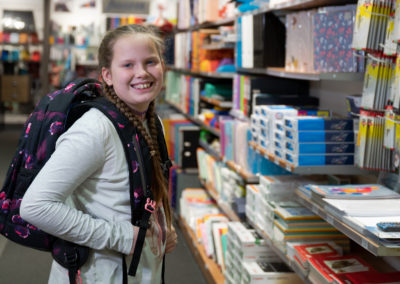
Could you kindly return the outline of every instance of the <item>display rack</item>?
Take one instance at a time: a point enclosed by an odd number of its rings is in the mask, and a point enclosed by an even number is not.
[[[311,72],[288,71],[284,69],[286,68],[270,67],[265,69],[259,68],[251,68],[253,69],[245,68],[237,68],[237,72],[248,74],[262,75],[266,75],[284,78],[291,79],[296,79],[312,81],[328,80],[349,81],[361,81],[364,77],[364,73],[348,72],[325,73]]]
[[[199,144],[203,149],[217,160],[220,161],[222,161],[222,158],[218,152],[214,149],[210,147],[207,143],[200,139],[199,142]]]
[[[169,70],[185,74],[198,77],[218,78],[221,79],[233,79],[233,78],[235,74],[234,72],[195,72],[188,69],[181,68],[177,68],[173,66],[168,65],[167,67]]]
[[[368,251],[376,256],[400,256],[400,246],[392,245],[383,242],[379,240],[374,240],[356,231],[350,226],[326,211],[324,208],[314,202],[307,196],[299,190],[297,190],[296,193],[299,198],[299,202],[327,221],[330,224],[357,243],[362,247]]]
[[[210,132],[216,136],[220,137],[220,131],[207,125],[203,122],[202,121],[191,116],[182,111],[178,105],[177,107],[174,103],[166,101],[165,102],[172,107],[177,111],[183,115],[189,120]]]
[[[259,183],[259,178],[258,176],[248,172],[248,171],[239,165],[238,165],[233,161],[224,161],[227,166],[234,171],[240,175],[243,179],[246,184],[254,184]]]
[[[198,263],[203,274],[207,280],[208,283],[215,283],[217,284],[224,283],[224,277],[218,265],[211,259],[207,257],[204,247],[198,242],[194,233],[191,228],[187,225],[186,221],[181,217],[177,217],[178,224],[181,229],[189,247]]]
[[[281,12],[307,9],[316,8],[323,6],[336,5],[345,4],[349,4],[350,0],[297,0],[293,1],[287,1],[279,3],[273,4],[267,3],[258,9],[253,11],[242,13],[245,14],[259,14],[268,12],[272,11]]]
[[[204,45],[203,44],[202,49],[207,50],[214,50],[229,49],[233,49],[235,48],[234,43],[219,43],[217,44],[212,44]]]
[[[214,187],[210,182],[206,182],[200,178],[199,177],[200,182],[210,195],[217,203],[218,207],[226,214],[231,221],[236,221],[240,222],[242,220],[237,215],[225,201],[221,200],[218,193]]]
[[[200,96],[200,100],[201,100],[215,106],[222,108],[231,108],[233,104],[229,101],[221,101],[216,99],[204,97],[205,96]]]
[[[279,166],[294,174],[305,175],[321,174],[344,175],[364,175],[369,173],[369,171],[364,170],[357,167],[353,165],[334,165],[312,166],[300,166],[296,167],[292,164],[270,153],[265,149],[260,146],[253,141],[249,142],[250,147],[265,158],[269,160]]]
[[[264,232],[260,227],[251,221],[247,219],[247,221],[256,231],[259,235],[263,237],[263,238],[274,252],[279,256],[281,260],[285,262],[285,264],[289,266],[301,279],[303,281],[308,284],[312,283],[305,277],[303,275],[300,271],[298,267],[292,263],[291,259],[289,259],[289,257],[273,244],[273,242],[269,235]]]
[[[236,73],[196,72],[183,68],[176,68],[172,66],[167,66],[170,70],[198,77],[205,77],[217,79],[232,79],[238,74],[248,75],[269,76],[290,79],[294,79],[310,81],[348,81],[361,82],[364,78],[364,73],[350,72],[334,72],[330,73],[308,72],[293,72],[289,71],[284,68],[270,67],[266,68],[236,68]],[[378,256],[400,256],[400,247],[393,246],[389,246],[385,243],[369,238],[359,233],[349,226],[331,215],[300,192],[297,191],[299,202],[310,209],[357,243],[368,252]],[[240,16],[250,14],[254,15],[266,13],[271,11],[275,12],[278,16],[296,10],[308,9],[339,4],[345,4],[356,3],[356,1],[342,0],[297,0],[273,5],[268,4],[257,10],[240,14],[235,18],[202,25],[195,25],[187,29],[177,31],[179,32],[187,32],[199,30],[201,28],[215,27],[223,25],[234,24]],[[352,165],[296,166],[268,152],[259,145],[254,142],[249,142],[249,146],[258,153],[270,161],[294,174],[305,175],[325,174],[336,175],[366,175],[371,172]],[[305,283],[312,283],[301,272],[291,259],[276,246],[268,235],[257,225],[248,220],[246,221],[262,236],[275,252],[288,266],[292,268]],[[259,183],[259,177],[249,173],[244,169],[236,164],[232,161],[228,161],[222,158],[222,161],[231,169],[240,175],[243,179],[244,183]],[[203,182],[203,186],[216,201],[221,210],[227,214],[231,220],[231,208],[227,207],[220,200],[217,192],[211,184]],[[222,157],[212,149],[206,143],[201,141],[199,145],[218,160]],[[246,121],[250,119],[238,110],[231,110],[230,115],[239,120]],[[200,96],[200,100],[218,106],[217,103]],[[210,49],[214,46],[203,46],[202,48]],[[193,118],[188,118],[196,123]]]
[[[236,19],[237,18],[226,18],[228,19],[224,19],[218,20],[214,22],[207,22],[199,24],[193,25],[186,29],[176,29],[175,33],[176,32],[182,32],[193,31],[206,28],[211,28],[216,27],[229,25],[233,25]]]

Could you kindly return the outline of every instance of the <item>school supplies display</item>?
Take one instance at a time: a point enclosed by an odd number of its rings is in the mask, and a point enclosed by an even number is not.
[[[359,185],[311,185],[307,185],[311,190],[311,195],[313,199],[319,199],[323,198],[332,199],[334,198],[337,199],[390,199],[394,198],[398,199],[400,198],[400,194],[397,193],[390,189],[378,184],[361,184]]]
[[[286,49],[285,70],[292,71],[296,71],[308,73],[314,72],[314,60],[313,47],[314,43],[313,32],[313,17],[317,10],[308,10],[288,14],[286,17]]]
[[[241,222],[229,222],[228,225],[227,242],[227,246],[225,264],[226,268],[225,273],[226,279],[230,280],[233,283],[241,283],[244,275],[244,263],[251,261],[281,262],[279,256],[275,254],[271,248],[267,244],[265,240],[252,229],[246,228]]]
[[[308,278],[311,282],[315,284],[320,283],[347,283],[349,275],[359,275],[363,274],[367,272],[375,272],[376,270],[363,259],[356,255],[348,255],[341,256],[321,257],[314,257],[309,260],[310,264],[310,272]]]
[[[360,62],[360,58],[352,51],[353,29],[356,10],[356,5],[343,5],[345,6],[326,7],[320,8],[313,16],[313,28],[314,66],[314,70],[318,72],[358,72],[363,71]]]
[[[238,67],[249,68],[283,67],[285,58],[285,28],[283,23],[272,13],[262,13],[264,14],[248,15],[241,16],[241,22],[239,34],[241,35],[241,54],[236,54],[242,58],[240,59],[241,65]]]
[[[395,153],[390,149],[384,147],[384,135],[393,135],[393,132],[385,131],[385,120],[382,113],[364,111],[360,111],[360,117],[359,130],[357,140],[357,146],[356,150],[358,153],[355,160],[355,164],[362,168],[377,170],[389,171],[391,172],[395,170]],[[393,124],[390,126],[386,126],[387,127],[396,126]]]
[[[291,284],[302,283],[298,276],[284,263],[280,263],[257,261],[258,262],[251,261],[253,262],[246,262],[243,264],[244,270],[244,274],[242,278],[242,283],[249,284],[274,283]]]
[[[311,243],[305,243],[293,244],[293,257],[295,264],[299,267],[302,272],[304,276],[308,276],[310,268],[310,260],[314,257],[322,257],[342,256],[341,249],[333,242],[313,242]]]
[[[357,9],[354,27],[354,31],[352,47],[357,50],[378,51],[382,51],[385,40],[386,29],[389,17],[394,11],[394,1],[376,1],[358,0]]]
[[[303,240],[316,241],[314,240],[324,241],[333,240],[341,242],[348,241],[348,238],[331,225],[326,222],[319,216],[315,214],[308,209],[299,205],[292,201],[290,204],[281,204],[275,208],[274,212],[275,214],[273,232],[273,242],[281,251],[286,252],[287,246],[286,242],[297,242]]]

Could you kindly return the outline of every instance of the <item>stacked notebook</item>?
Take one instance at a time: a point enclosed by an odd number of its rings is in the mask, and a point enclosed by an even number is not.
[[[286,253],[286,247],[288,242],[297,242],[303,240],[313,241],[317,240],[324,241],[334,241],[338,244],[346,247],[349,243],[349,239],[335,228],[325,221],[319,216],[315,214],[308,209],[293,202],[284,206],[280,206],[276,208],[274,212],[275,214],[273,232],[273,241],[277,247]]]
[[[392,241],[392,244],[399,244],[398,239],[400,239],[400,227],[397,225],[400,219],[400,196],[397,192],[378,184],[362,184],[358,185],[343,185],[337,186],[307,185],[301,190],[306,193],[307,191],[312,201],[324,207],[327,212],[348,224],[355,230],[371,238],[387,240],[387,242]]]
[[[279,257],[274,252],[267,244],[265,240],[255,232],[255,230],[247,228],[240,222],[228,222],[227,244],[227,248],[225,262],[226,269],[225,271],[226,281],[229,283],[241,283],[244,272],[244,268],[243,264],[246,262],[256,261],[273,262],[281,262]]]

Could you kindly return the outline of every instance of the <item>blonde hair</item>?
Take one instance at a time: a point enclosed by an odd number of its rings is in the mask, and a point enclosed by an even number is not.
[[[168,198],[168,186],[161,167],[162,162],[157,137],[156,119],[158,119],[155,110],[155,101],[153,100],[150,104],[146,114],[149,131],[146,130],[139,116],[132,111],[125,102],[120,99],[112,86],[108,86],[103,79],[103,94],[108,99],[123,113],[136,128],[144,138],[150,149],[153,176],[152,180],[151,189],[156,202],[162,202],[166,216],[167,223],[170,228],[172,221],[172,215],[170,205]],[[161,61],[164,48],[164,44],[162,39],[153,28],[146,26],[135,24],[119,27],[106,33],[100,45],[98,53],[99,66],[100,70],[103,68],[110,68],[113,57],[113,48],[117,40],[123,36],[139,34],[146,35],[154,43]]]

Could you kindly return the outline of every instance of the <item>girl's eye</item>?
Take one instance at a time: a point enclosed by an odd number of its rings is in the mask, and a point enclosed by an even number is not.
[[[132,67],[132,63],[128,63],[124,64],[124,67],[128,68]]]
[[[156,63],[156,60],[148,60],[147,63],[148,65],[152,65]]]

